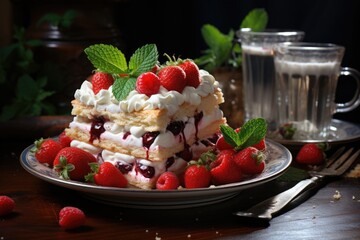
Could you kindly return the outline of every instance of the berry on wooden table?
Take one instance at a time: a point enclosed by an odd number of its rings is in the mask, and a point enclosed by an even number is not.
[[[4,216],[11,213],[15,207],[15,201],[11,198],[9,196],[3,195],[1,196],[0,197],[0,216]]]
[[[74,207],[69,206],[62,208],[59,213],[59,225],[63,228],[67,230],[74,229],[84,225],[85,221],[86,221],[86,217],[84,213],[81,209]]]

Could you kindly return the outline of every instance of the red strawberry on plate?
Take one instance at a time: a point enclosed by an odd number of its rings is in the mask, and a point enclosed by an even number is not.
[[[41,138],[41,139],[35,141],[34,146],[35,147],[31,149],[31,152],[35,153],[35,156],[38,161],[43,164],[47,164],[49,167],[53,167],[53,162],[58,152],[63,148],[61,144],[57,141],[53,139],[49,138],[45,139]]]
[[[210,186],[211,181],[211,177],[210,172],[205,165],[197,164],[190,164],[186,169],[184,175],[184,182],[185,188],[190,188],[188,189],[195,188],[205,188]]]
[[[99,165],[98,163],[90,163],[91,169],[94,171],[85,176],[86,181],[90,181],[94,182],[98,185],[112,187],[116,187],[123,188],[127,186],[128,182],[124,175],[122,174],[120,170],[111,163],[109,162],[103,162],[103,163]]]
[[[178,66],[169,65],[171,66],[166,66],[159,71],[158,74],[161,84],[161,85],[169,91],[173,90],[177,91],[181,93],[186,85],[187,84],[186,79],[186,75],[183,69]]]
[[[175,173],[168,171],[163,173],[162,173],[157,180],[156,185],[156,189],[163,190],[172,190],[176,189],[180,186],[180,182],[179,179]]]
[[[109,88],[114,82],[114,80],[111,74],[106,73],[102,72],[96,72],[92,77],[92,85],[94,94],[97,94],[100,90],[105,89],[105,90]]]
[[[264,151],[266,148],[266,142],[264,137],[263,139],[259,140],[261,141],[256,144],[252,145],[252,147],[257,148],[259,150]]]
[[[235,154],[233,159],[236,164],[240,169],[242,173],[251,175],[258,174],[262,173],[265,167],[265,157],[264,153],[256,148],[252,147],[248,147],[246,148],[241,150],[237,153]]]
[[[73,147],[65,147],[60,150],[56,156],[53,165],[55,170],[59,172],[62,177],[67,180],[69,179],[73,180],[84,181],[87,174],[91,172],[91,169],[89,163],[96,162],[96,158],[91,154],[79,148]]]
[[[210,170],[212,182],[216,185],[218,185],[237,182],[241,181],[242,177],[242,173],[241,172],[233,160],[233,156],[234,151],[232,150],[224,150],[219,153],[217,157],[210,165],[211,170]]]
[[[62,208],[59,213],[59,225],[63,228],[67,230],[73,229],[77,228],[81,226],[85,223],[86,217],[84,213],[81,209],[74,207],[67,206],[67,207]]]
[[[149,97],[154,94],[158,93],[160,88],[160,82],[159,77],[152,72],[145,72],[138,77],[136,83],[136,89],[139,93],[147,95]]]
[[[190,60],[185,60],[185,61],[179,64],[178,66],[182,68],[185,72],[186,76],[186,81],[188,86],[193,86],[191,87],[197,88],[199,85],[201,80],[200,79],[200,75],[198,66],[192,61]]]
[[[327,146],[318,144],[312,143],[307,143],[301,147],[295,158],[296,162],[297,162],[301,164],[315,165],[319,165],[323,163],[325,159],[326,154],[325,156],[324,150],[325,151]]]
[[[221,151],[221,150],[232,149],[235,147],[233,146],[227,142],[226,141],[223,135],[221,134],[216,143],[216,148]],[[236,132],[238,133],[240,130],[240,128],[236,128],[235,131]]]
[[[69,147],[72,140],[68,135],[67,137],[65,130],[59,135],[59,141],[63,148],[64,147]]]

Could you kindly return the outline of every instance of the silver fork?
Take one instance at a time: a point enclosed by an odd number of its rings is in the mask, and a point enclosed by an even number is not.
[[[298,183],[293,187],[287,190],[267,199],[252,207],[246,211],[239,211],[234,213],[234,215],[244,217],[255,218],[259,219],[272,220],[272,215],[283,209],[289,203],[294,199],[307,190],[310,189],[320,188],[321,184],[318,183],[322,182],[325,178],[331,177],[340,176],[344,174],[356,160],[360,153],[360,149],[352,154],[354,148],[352,148],[347,151],[340,157],[339,157],[345,149],[345,146],[339,149],[327,160],[326,165],[322,170],[318,171],[310,171],[309,174],[311,178],[303,180]]]

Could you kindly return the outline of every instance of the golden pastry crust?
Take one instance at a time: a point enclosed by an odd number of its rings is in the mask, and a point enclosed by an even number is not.
[[[218,105],[224,101],[222,93],[219,89],[214,93],[202,98],[201,104],[198,106],[190,105],[189,103],[185,103],[180,106],[178,111],[173,115],[168,115],[167,110],[163,109],[146,110],[138,111],[127,113],[122,112],[118,113],[114,113],[104,110],[100,111],[96,110],[93,106],[87,106],[83,104],[77,100],[73,100],[72,103],[73,108],[72,111],[72,115],[74,115],[89,118],[87,119],[92,119],[96,117],[102,116],[107,119],[114,122],[120,126],[139,126],[143,127],[146,131],[150,132],[159,131],[163,131],[168,125],[172,121],[182,120],[187,117],[193,117],[198,112],[204,112],[204,114],[210,114]]]

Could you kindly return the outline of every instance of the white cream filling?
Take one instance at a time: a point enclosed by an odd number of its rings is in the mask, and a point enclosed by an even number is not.
[[[203,116],[197,126],[195,126],[195,121],[193,117],[185,121],[185,126],[183,132],[175,136],[173,134],[171,131],[160,132],[158,136],[154,140],[152,144],[150,145],[149,150],[156,150],[164,148],[170,148],[185,141],[181,138],[185,137],[186,142],[188,140],[196,134],[196,127],[198,131],[204,129],[215,121],[219,120],[224,116],[221,110],[215,107],[212,114],[206,115]],[[126,147],[143,147],[143,141],[142,137],[145,132],[141,127],[130,127],[130,133],[132,134],[127,134],[123,127],[120,126],[113,122],[105,122],[104,126],[105,130],[100,136],[100,139],[110,140],[119,144]],[[74,117],[73,121],[69,125],[70,128],[78,128],[85,132],[90,132],[91,128],[91,122],[80,117]]]

